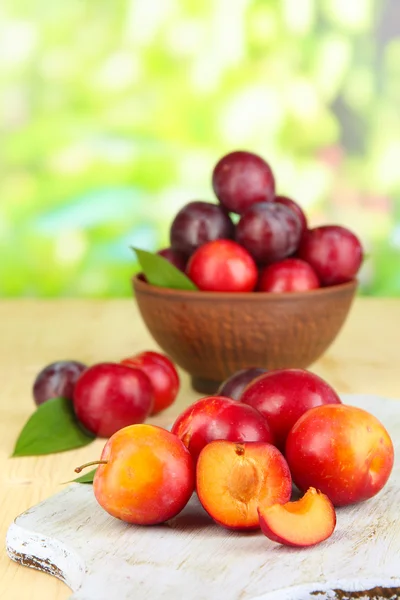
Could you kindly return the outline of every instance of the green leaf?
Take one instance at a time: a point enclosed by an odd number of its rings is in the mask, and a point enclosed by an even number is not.
[[[178,269],[163,257],[159,255],[133,247],[131,247],[136,254],[143,273],[146,277],[147,281],[152,285],[160,287],[194,291],[198,289],[195,285],[183,272]]]
[[[47,401],[40,405],[28,420],[18,438],[12,455],[13,457],[43,455],[60,452],[84,446],[92,442],[95,436],[82,428],[74,414],[72,402],[67,399],[59,397]]]
[[[87,484],[92,484],[97,469],[94,469],[90,471],[67,483],[78,482],[76,483]]]

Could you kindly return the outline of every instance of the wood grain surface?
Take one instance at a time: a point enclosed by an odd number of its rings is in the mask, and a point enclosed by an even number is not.
[[[23,424],[34,409],[30,388],[36,373],[46,364],[55,360],[73,358],[88,363],[118,359],[145,349],[157,349],[141,321],[134,302],[130,299],[109,301],[62,300],[52,301],[36,301],[32,300],[0,301],[0,379],[2,386],[0,410],[0,474],[2,506],[0,517],[0,526],[3,541],[9,525],[17,515],[63,488],[62,483],[72,478],[74,467],[100,453],[104,442],[99,440],[80,450],[44,457],[9,459],[17,435]],[[312,370],[323,377],[341,393],[365,393],[396,398],[400,398],[400,354],[399,350],[400,330],[400,299],[365,299],[357,298],[345,326],[326,355],[313,366]],[[48,575],[18,566],[7,557],[4,546],[0,554],[0,598],[6,600],[66,600],[70,594],[68,587]],[[182,373],[182,388],[177,402],[164,413],[150,421],[162,425],[168,425],[183,407],[198,397],[190,388],[188,377]]]

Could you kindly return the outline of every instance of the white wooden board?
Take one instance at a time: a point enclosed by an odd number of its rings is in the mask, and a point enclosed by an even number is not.
[[[97,504],[90,485],[72,484],[61,492],[20,515],[7,531],[7,549],[9,556],[22,564],[49,572],[63,580],[73,591],[72,600],[260,600],[313,600],[333,598],[400,598],[400,402],[371,396],[343,396],[344,402],[365,408],[377,416],[389,430],[395,445],[397,458],[390,481],[379,495],[367,502],[338,510],[337,527],[332,537],[322,544],[308,549],[292,549],[275,544],[260,533],[241,534],[228,531],[215,525],[202,509],[195,496],[181,514],[166,524],[145,528],[125,524],[107,515]]]

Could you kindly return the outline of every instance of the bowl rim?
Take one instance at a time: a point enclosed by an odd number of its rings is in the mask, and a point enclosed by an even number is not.
[[[281,292],[277,293],[267,292],[219,292],[196,290],[185,290],[155,286],[139,278],[142,273],[137,273],[131,279],[134,290],[141,292],[148,292],[158,296],[167,297],[178,296],[195,299],[219,300],[238,299],[248,301],[252,299],[255,301],[292,301],[296,299],[304,299],[310,296],[325,296],[339,294],[344,291],[351,291],[355,292],[358,286],[358,281],[356,277],[347,282],[330,286],[299,292]]]

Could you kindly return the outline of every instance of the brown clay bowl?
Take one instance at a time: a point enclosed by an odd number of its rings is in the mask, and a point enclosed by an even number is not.
[[[140,313],[150,333],[159,346],[182,368],[190,374],[193,388],[202,393],[215,393],[220,383],[236,371],[248,367],[260,367],[268,369],[285,368],[307,368],[323,354],[338,334],[347,316],[357,288],[357,280],[343,284],[301,293],[226,293],[176,290],[152,286],[136,276],[133,280],[133,286]]]

